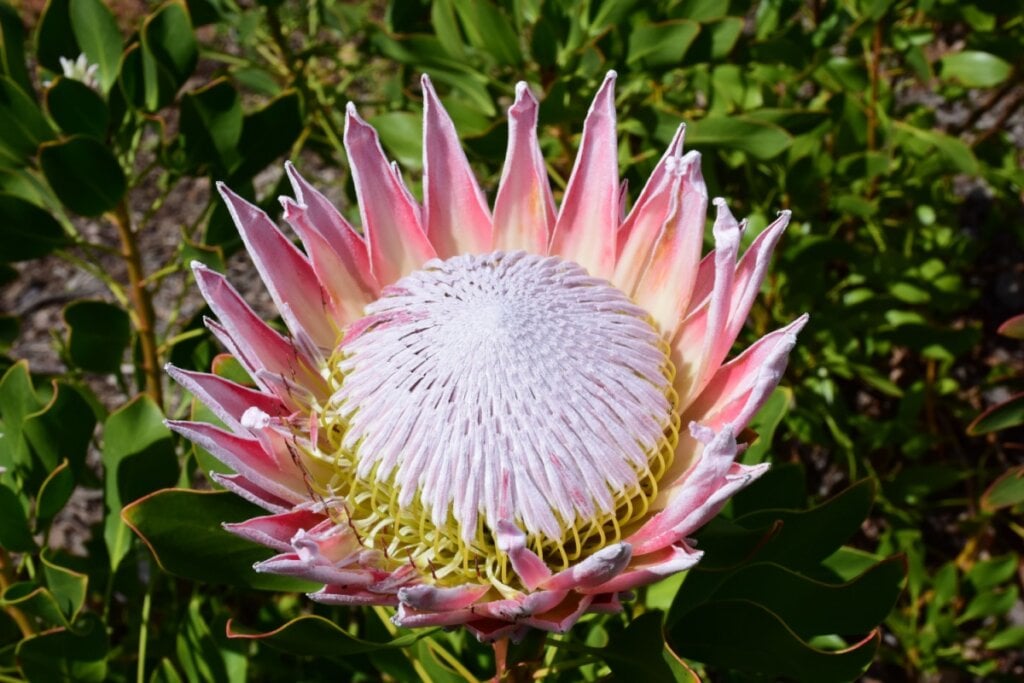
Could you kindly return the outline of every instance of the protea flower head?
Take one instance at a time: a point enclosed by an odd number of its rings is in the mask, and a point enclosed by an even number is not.
[[[697,152],[683,153],[682,126],[628,213],[618,179],[613,73],[609,73],[590,108],[572,175],[556,209],[536,135],[538,102],[523,83],[509,112],[508,154],[492,210],[472,173],[453,126],[428,79],[424,78],[424,167],[422,204],[406,189],[397,167],[387,161],[374,130],[349,105],[344,137],[359,202],[361,233],[288,164],[295,199],[283,198],[284,217],[303,243],[301,251],[261,212],[225,187],[219,188],[288,330],[284,335],[260,320],[222,276],[195,263],[195,277],[216,318],[207,326],[251,374],[255,389],[216,376],[170,368],[172,376],[212,409],[227,426],[172,421],[173,428],[216,455],[236,472],[216,480],[269,513],[226,528],[278,551],[256,570],[307,578],[324,586],[309,597],[327,604],[396,606],[395,623],[406,627],[464,625],[483,640],[521,636],[528,627],[563,632],[587,611],[617,611],[624,593],[695,565],[702,555],[687,538],[766,468],[737,464],[737,437],[778,382],[804,316],[724,363],[759,289],[773,248],[790,217],[785,211],[738,256],[743,225],[715,198],[714,251],[701,258],[708,199]]]

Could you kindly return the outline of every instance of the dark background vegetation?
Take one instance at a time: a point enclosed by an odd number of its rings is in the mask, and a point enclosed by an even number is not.
[[[252,513],[229,501],[159,495],[125,513],[161,558],[159,563],[121,518],[124,506],[165,486],[209,488],[210,456],[172,438],[160,421],[197,410],[161,373],[164,362],[206,370],[219,352],[201,325],[202,308],[186,266],[195,258],[226,272],[258,308],[268,304],[210,181],[223,180],[276,215],[286,185],[280,162],[289,157],[351,217],[358,213],[340,139],[345,102],[355,101],[417,193],[421,150],[419,74],[432,75],[484,185],[493,194],[505,151],[505,110],[523,79],[541,99],[541,140],[556,191],[564,189],[590,98],[607,69],[617,69],[621,169],[635,196],[681,120],[687,122],[687,147],[702,151],[708,188],[748,219],[750,240],[783,208],[794,216],[742,341],[748,342],[806,311],[812,313],[781,388],[758,420],[759,439],[746,458],[773,460],[775,474],[700,539],[726,556],[779,518],[791,529],[752,565],[718,566],[642,593],[623,616],[587,620],[568,636],[529,639],[512,654],[521,669],[569,680],[688,678],[661,638],[698,673],[713,680],[844,680],[864,670],[876,680],[1020,680],[1024,675],[1023,469],[1019,403],[1012,402],[968,429],[983,410],[1005,403],[1021,385],[1021,342],[996,333],[1002,322],[1024,310],[1024,78],[1024,16],[1018,3],[995,0],[685,0],[672,1],[464,0],[349,2],[16,0],[0,4],[0,302],[0,467],[0,681],[101,680],[169,681],[483,679],[493,672],[489,649],[458,633],[395,637],[381,612],[316,609],[285,586],[246,571],[261,553],[216,537],[221,520]],[[99,66],[95,90],[61,74],[60,59],[84,53]],[[263,641],[224,636],[229,617],[255,631],[290,626]],[[756,587],[742,600],[726,593],[729,582]]]

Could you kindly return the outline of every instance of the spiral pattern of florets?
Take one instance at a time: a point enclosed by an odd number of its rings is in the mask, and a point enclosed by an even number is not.
[[[341,514],[369,549],[381,550],[385,557],[427,568],[437,581],[488,580],[501,589],[510,581],[506,560],[496,548],[493,531],[499,519],[511,520],[525,532],[533,549],[556,571],[622,537],[622,529],[644,515],[677,443],[678,419],[667,344],[646,313],[619,290],[575,264],[555,257],[496,252],[432,261],[385,290],[328,361],[327,374],[334,393],[313,412],[319,423],[313,455],[334,465],[334,475],[319,493],[345,502]]]

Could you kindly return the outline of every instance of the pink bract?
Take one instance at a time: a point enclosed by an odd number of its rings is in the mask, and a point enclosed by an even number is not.
[[[394,606],[399,626],[465,626],[481,639],[520,637],[528,627],[564,632],[584,613],[618,611],[622,594],[693,566],[703,555],[687,539],[767,467],[737,464],[739,435],[778,383],[805,316],[765,336],[737,357],[725,362],[762,283],[772,251],[790,218],[784,211],[739,255],[742,224],[715,198],[714,251],[701,258],[708,199],[697,152],[684,153],[682,126],[627,214],[618,173],[613,72],[595,96],[583,129],[579,152],[560,206],[556,208],[536,134],[538,103],[524,83],[509,111],[509,150],[492,209],[477,182],[448,115],[425,77],[423,203],[409,193],[396,166],[387,160],[374,130],[348,107],[345,138],[363,226],[359,232],[289,164],[295,198],[282,198],[285,219],[304,245],[299,250],[263,212],[219,185],[246,246],[289,332],[282,334],[260,319],[222,276],[194,263],[198,286],[217,318],[207,326],[251,375],[254,386],[242,386],[217,376],[169,367],[170,374],[215,413],[225,426],[174,421],[169,426],[213,453],[236,472],[216,480],[269,513],[226,528],[278,552],[255,570],[302,577],[324,585],[309,597],[329,604]]]

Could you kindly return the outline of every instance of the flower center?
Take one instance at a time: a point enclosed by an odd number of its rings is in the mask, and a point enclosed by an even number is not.
[[[645,312],[605,280],[590,277],[582,267],[555,257],[499,252],[432,261],[387,289],[350,330],[328,365],[335,392],[319,413],[321,433],[318,456],[335,464],[337,473],[326,492],[345,498],[349,524],[362,526],[364,543],[402,560],[426,561],[439,579],[439,572],[482,573],[479,563],[496,556],[492,532],[499,520],[514,521],[527,535],[535,550],[552,565],[562,566],[620,536],[622,527],[643,515],[675,447],[678,424],[667,346]],[[487,574],[506,574],[505,567],[488,567]]]

